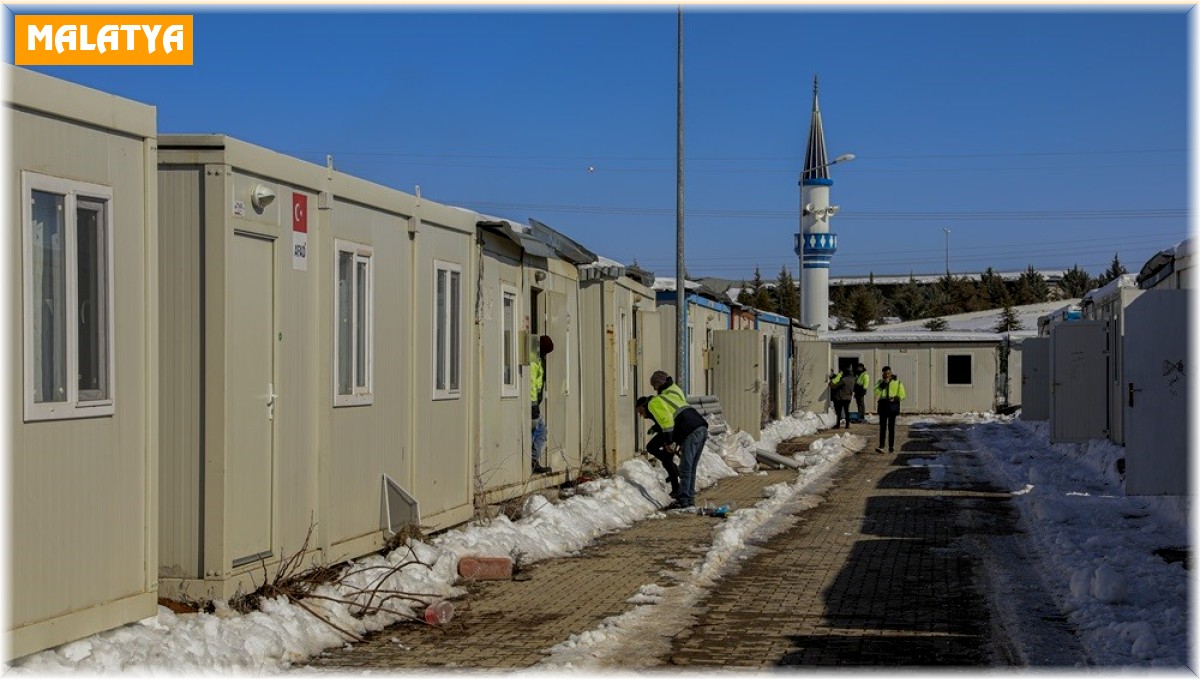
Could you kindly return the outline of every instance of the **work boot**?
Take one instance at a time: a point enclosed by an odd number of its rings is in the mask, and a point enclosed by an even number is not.
[[[547,466],[543,466],[535,462],[532,466],[532,474],[542,474],[549,473],[553,470]]]
[[[880,454],[884,454],[885,452],[881,446],[875,448],[875,452]]]

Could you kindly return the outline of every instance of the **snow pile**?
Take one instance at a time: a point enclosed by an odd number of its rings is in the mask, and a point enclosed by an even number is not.
[[[968,438],[979,454],[991,458],[987,465],[1011,493],[1042,562],[1045,578],[1096,665],[1106,666],[1183,667],[1188,661],[1188,573],[1181,563],[1169,563],[1155,555],[1156,549],[1188,547],[1187,501],[1182,498],[1124,496],[1117,463],[1125,451],[1104,439],[1078,444],[1049,444],[1047,423],[1008,420],[972,427]]]
[[[460,595],[463,591],[455,586],[458,560],[464,556],[511,556],[529,562],[574,554],[601,535],[630,526],[636,521],[663,514],[658,510],[670,501],[664,471],[639,458],[623,463],[612,479],[598,479],[578,486],[576,495],[556,504],[539,495],[529,496],[518,522],[501,515],[485,524],[471,525],[442,534],[429,543],[411,542],[387,555],[360,558],[347,567],[347,586],[318,588],[318,597],[304,600],[304,605],[317,611],[335,625],[361,636],[419,612],[426,603]],[[242,615],[219,603],[215,612],[179,616],[160,606],[158,616],[27,657],[12,669],[18,672],[114,671],[280,671],[327,648],[344,644],[347,637],[295,604],[282,598],[262,603],[261,610]],[[789,436],[816,433],[823,420],[812,416],[786,419],[769,427],[758,445],[747,436],[728,436],[729,442],[710,442],[697,468],[697,488],[708,487],[720,479],[738,474],[724,459],[741,460],[756,445],[774,446]],[[360,591],[371,587],[387,571],[394,571],[378,588],[419,594],[420,601],[391,600],[387,611],[355,617],[355,603],[364,604]],[[649,601],[659,590],[644,588],[642,594]]]

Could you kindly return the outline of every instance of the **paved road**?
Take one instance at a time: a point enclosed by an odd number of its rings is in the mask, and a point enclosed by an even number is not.
[[[979,529],[1013,532],[1013,518],[1005,497],[984,486],[955,489],[929,487],[930,467],[919,464],[938,455],[928,440],[899,426],[897,435],[904,440],[898,454],[861,453],[842,468],[836,488],[825,503],[804,513],[796,527],[770,540],[757,557],[720,585],[707,602],[708,610],[687,638],[677,641],[670,657],[673,664],[748,667],[783,665],[855,665],[984,666],[1007,663],[993,651],[986,600],[978,590],[975,563],[956,542],[966,530]]]
[[[742,563],[688,610],[665,612],[673,624],[659,627],[608,661],[610,668],[632,669],[662,666],[761,668],[785,666],[920,666],[924,667],[1069,666],[1086,663],[1075,637],[1030,569],[1008,495],[993,489],[957,427],[897,428],[898,454],[879,455],[872,444],[842,464],[823,503],[799,513],[792,526],[748,550]],[[673,585],[673,576],[701,558],[711,540],[713,518],[688,516],[648,521],[602,539],[577,558],[551,560],[535,566],[528,582],[480,583],[459,606],[454,622],[442,630],[412,624],[395,626],[350,649],[332,652],[314,660],[314,668],[340,669],[445,667],[524,668],[546,660],[548,648],[635,607],[627,601],[643,584]],[[727,479],[701,495],[752,506],[765,486],[794,478],[794,471]],[[814,436],[793,443],[805,449]],[[869,435],[874,431],[865,425],[854,432]]]

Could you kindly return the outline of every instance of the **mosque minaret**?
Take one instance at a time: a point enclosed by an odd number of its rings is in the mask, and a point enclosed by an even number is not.
[[[801,271],[800,275],[802,292],[801,305],[801,322],[822,332],[829,332],[829,267],[837,246],[837,234],[830,231],[829,220],[840,208],[829,203],[830,188],[833,183],[829,176],[829,168],[832,164],[827,157],[818,94],[818,82],[814,76],[812,114],[803,170],[800,179],[800,232],[796,236],[796,254],[800,257]]]

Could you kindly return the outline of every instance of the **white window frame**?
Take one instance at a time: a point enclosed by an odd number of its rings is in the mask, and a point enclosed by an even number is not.
[[[115,411],[117,380],[115,365],[115,293],[113,192],[111,187],[25,171],[21,171],[21,211],[23,300],[24,420],[29,421],[71,419],[112,416]],[[64,222],[64,285],[66,293],[65,307],[66,381],[67,392],[65,401],[39,403],[34,401],[33,280],[33,249],[32,194],[34,190],[63,196]],[[79,358],[77,206],[79,197],[104,203],[105,253],[106,278],[104,291],[107,309],[105,344],[107,359],[108,399],[79,401]]]
[[[946,353],[944,361],[945,373],[944,378],[945,386],[949,387],[968,388],[974,386],[974,354],[970,353]],[[949,361],[952,356],[966,356],[969,360],[968,376],[970,380],[966,383],[950,383],[950,370]]]
[[[433,319],[431,325],[433,354],[431,362],[433,394],[433,400],[444,400],[457,399],[461,397],[463,375],[461,346],[463,329],[462,316],[463,277],[461,264],[434,259],[432,287],[433,293],[433,302],[431,312]],[[453,346],[451,328],[451,314],[454,306],[450,291],[450,282],[452,278],[450,274],[458,274],[458,308],[459,346]],[[447,300],[445,317],[440,317],[437,302],[437,283],[438,273],[447,271]],[[438,375],[438,350],[444,351],[446,359],[444,366],[445,375]],[[458,368],[459,385],[455,386],[450,385],[451,367],[455,363]],[[441,323],[446,323],[445,341],[442,346],[438,347],[438,329]],[[439,378],[443,378],[445,386],[439,388]]]
[[[333,394],[335,407],[373,405],[374,291],[374,250],[372,246],[345,240],[334,239],[333,273]],[[352,341],[350,349],[351,394],[339,394],[340,374],[340,341],[339,322],[341,301],[338,292],[339,265],[341,253],[352,254],[351,278],[353,289],[351,301],[351,340],[358,337],[358,331],[361,326],[365,335],[365,384],[357,384],[355,370],[358,364],[358,342]],[[357,284],[358,265],[366,263],[366,319],[358,318],[358,299],[361,292]]]
[[[514,398],[520,396],[520,335],[519,331],[520,315],[520,295],[516,287],[504,284],[500,286],[501,295],[500,334],[499,351],[501,355],[501,360],[499,366],[500,374],[501,398]],[[506,328],[505,301],[512,299],[512,326]],[[505,336],[511,334],[509,349],[506,356],[504,346]],[[509,375],[510,381],[506,382],[503,375],[507,363],[510,370]]]

